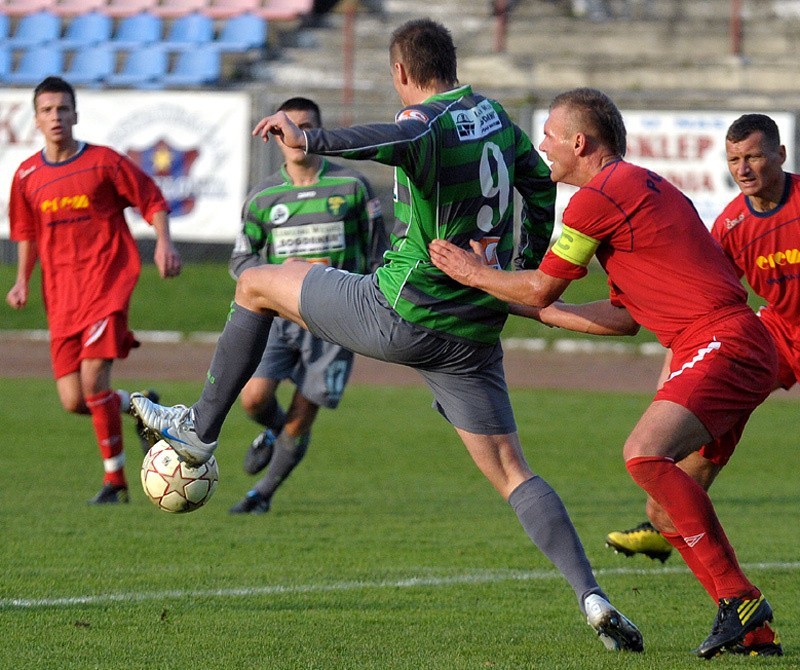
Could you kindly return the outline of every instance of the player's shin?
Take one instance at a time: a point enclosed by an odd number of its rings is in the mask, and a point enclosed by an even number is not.
[[[627,460],[626,467],[634,481],[664,509],[677,530],[691,549],[698,562],[703,566],[714,583],[714,589],[719,599],[750,595],[758,592],[741,570],[733,550],[718,519],[710,499],[705,490],[669,458],[659,457],[635,457]]]
[[[213,443],[218,437],[224,420],[244,386],[258,366],[264,352],[273,318],[246,309],[233,302],[228,319],[219,340],[207,374],[201,397],[193,407],[193,413],[196,433],[201,440]]]

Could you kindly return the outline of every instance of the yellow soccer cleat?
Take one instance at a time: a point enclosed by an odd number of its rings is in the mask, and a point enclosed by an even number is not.
[[[617,553],[621,553],[628,557],[638,553],[643,554],[652,559],[657,559],[664,563],[672,553],[672,547],[669,543],[653,526],[650,522],[645,522],[634,528],[623,531],[613,531],[606,536],[606,546],[613,548]]]

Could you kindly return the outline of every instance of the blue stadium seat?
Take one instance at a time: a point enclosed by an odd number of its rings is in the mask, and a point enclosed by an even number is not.
[[[164,76],[161,82],[168,87],[185,87],[210,85],[218,82],[221,77],[221,55],[218,50],[207,46],[200,46],[193,49],[181,52],[176,59],[175,68]]]
[[[60,76],[63,71],[64,55],[60,48],[45,46],[34,46],[25,50],[22,55],[17,67],[6,76],[6,81],[13,84],[28,85],[35,85],[48,76]]]
[[[3,45],[0,45],[0,83],[6,80],[8,75],[11,71],[12,65],[12,55],[10,50]]]
[[[41,11],[20,17],[19,21],[13,34],[5,41],[5,45],[15,49],[26,48],[49,43],[59,39],[61,32],[61,21],[59,17],[47,11]]]
[[[130,51],[120,71],[109,75],[106,79],[106,84],[115,87],[126,87],[142,89],[158,89],[163,88],[162,78],[167,71],[168,57],[166,51],[150,46]]]
[[[168,33],[161,43],[163,47],[173,51],[192,49],[199,45],[210,43],[214,38],[214,22],[210,17],[199,13],[192,13],[175,18],[169,26]]]
[[[161,18],[147,12],[140,13],[130,16],[121,19],[116,32],[108,44],[117,49],[127,50],[136,49],[149,44],[160,42],[162,37],[163,23]]]
[[[64,36],[58,43],[65,49],[76,49],[105,42],[111,38],[113,27],[113,20],[110,16],[94,11],[85,14],[79,15],[71,20],[65,32]]]
[[[224,52],[241,53],[257,48],[261,48],[265,45],[267,38],[267,20],[254,14],[247,13],[230,18],[225,22],[217,38],[214,42],[214,46]]]
[[[5,42],[10,32],[10,26],[11,24],[9,16],[4,14],[0,14],[0,40],[5,46]]]
[[[64,73],[64,78],[74,85],[95,88],[101,87],[107,78],[115,72],[116,52],[105,45],[100,44],[82,48],[75,53],[69,67]]]

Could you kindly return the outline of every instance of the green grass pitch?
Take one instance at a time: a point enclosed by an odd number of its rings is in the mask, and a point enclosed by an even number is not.
[[[132,502],[126,506],[93,509],[84,504],[100,485],[100,464],[88,419],[63,413],[50,380],[0,380],[0,524],[3,530],[0,545],[0,667],[24,670],[341,669],[676,669],[701,667],[689,651],[707,635],[716,609],[675,555],[663,567],[641,556],[624,559],[602,545],[607,531],[634,525],[643,519],[643,498],[621,465],[621,444],[650,398],[641,395],[562,392],[514,391],[512,396],[528,461],[561,492],[602,584],[614,601],[643,631],[647,651],[642,655],[607,653],[582,619],[569,587],[525,537],[512,512],[476,470],[451,429],[431,408],[427,389],[351,386],[339,410],[321,413],[306,460],[274,498],[272,511],[263,517],[230,517],[227,512],[253,481],[241,471],[241,459],[255,429],[237,405],[225,426],[218,455],[222,481],[213,499],[199,512],[175,516],[160,512],[146,500],[138,484],[139,449],[130,420],[125,423]],[[771,601],[787,654],[781,659],[721,658],[711,663],[728,667],[800,668],[800,588],[797,532],[799,511],[796,401],[773,398],[757,411],[733,460],[711,491],[742,564]],[[200,383],[161,386],[165,403],[192,402]],[[131,388],[140,388],[144,380],[126,380]]]

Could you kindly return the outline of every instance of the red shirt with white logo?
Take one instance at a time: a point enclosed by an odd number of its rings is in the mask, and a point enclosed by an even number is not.
[[[16,171],[12,181],[9,210],[11,240],[36,243],[42,270],[43,296],[52,338],[71,336],[113,312],[127,310],[129,301],[139,275],[141,263],[137,247],[123,214],[125,207],[136,206],[148,222],[157,211],[168,211],[168,205],[154,181],[128,158],[107,147],[86,144],[69,160],[57,164],[47,163],[42,151],[25,160]]]

